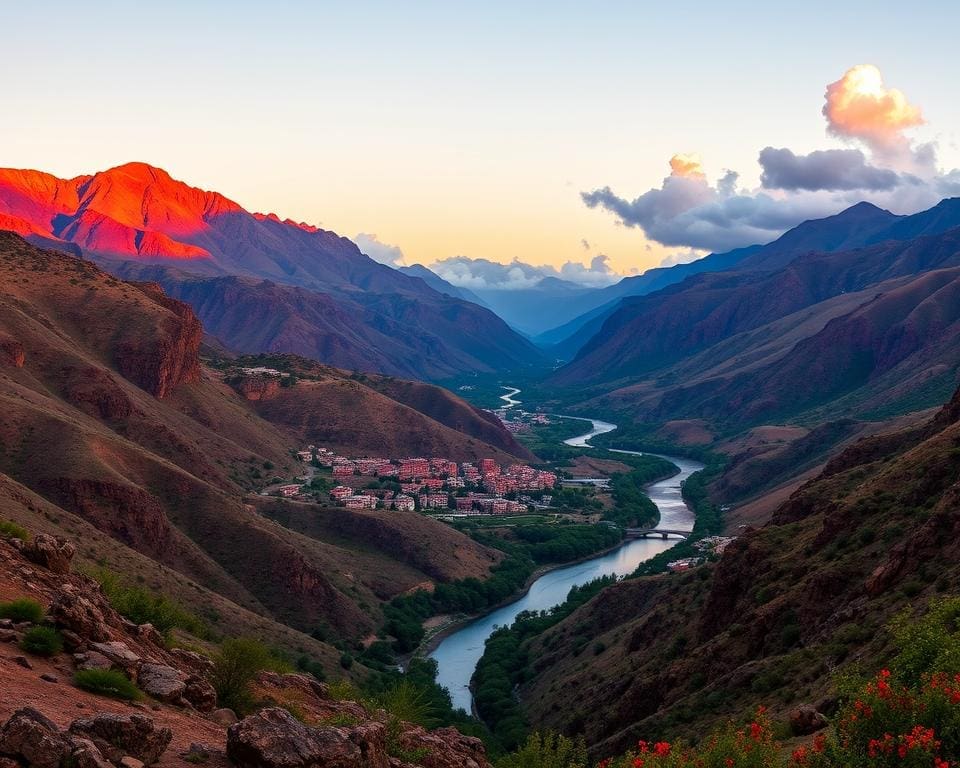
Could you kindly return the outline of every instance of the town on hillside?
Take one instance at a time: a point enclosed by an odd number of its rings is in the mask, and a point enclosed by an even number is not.
[[[557,475],[518,462],[503,466],[493,458],[483,458],[476,462],[459,462],[443,457],[421,458],[345,457],[329,449],[311,445],[297,453],[297,459],[313,468],[328,468],[334,485],[329,491],[329,498],[339,506],[354,510],[390,509],[402,511],[428,511],[458,516],[491,515],[508,515],[549,508],[552,500],[551,492],[557,483]],[[316,483],[309,472],[297,482],[270,487],[263,494],[303,500],[315,499]]]

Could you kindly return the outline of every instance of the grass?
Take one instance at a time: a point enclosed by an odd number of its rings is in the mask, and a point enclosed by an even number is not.
[[[201,619],[164,595],[156,593],[143,586],[128,584],[117,574],[107,569],[97,569],[92,575],[100,584],[112,607],[123,616],[137,624],[151,624],[159,633],[166,634],[177,627],[197,637],[206,638],[210,631]]]
[[[119,699],[132,701],[140,698],[141,694],[135,684],[120,671],[112,670],[91,669],[78,671],[74,677],[74,683],[81,689],[97,694]]]
[[[0,520],[0,539],[19,539],[25,541],[29,540],[30,536],[27,530],[21,526],[10,521]]]
[[[26,598],[22,598],[7,602],[0,603],[0,619],[8,619],[18,622],[27,621],[33,623],[37,623],[43,618],[44,610],[40,603],[34,600]]]
[[[253,702],[251,687],[257,673],[263,670],[286,671],[283,667],[283,663],[274,656],[267,647],[257,640],[249,638],[232,638],[224,641],[214,658],[214,667],[210,680],[217,692],[218,700],[221,707],[228,707],[241,715],[251,709]]]
[[[29,653],[40,656],[48,657],[53,656],[61,652],[63,648],[63,639],[60,633],[52,627],[42,626],[34,626],[27,630],[20,643],[20,648]]]

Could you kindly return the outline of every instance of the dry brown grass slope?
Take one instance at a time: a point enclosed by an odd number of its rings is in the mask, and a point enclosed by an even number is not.
[[[53,504],[150,560],[252,612],[307,632],[324,623],[344,637],[365,637],[380,621],[380,601],[431,577],[383,548],[367,566],[367,581],[352,573],[356,551],[283,527],[261,516],[243,499],[266,465],[287,476],[296,471],[288,455],[296,439],[260,418],[239,395],[199,364],[200,326],[187,306],[164,297],[154,287],[126,284],[71,256],[35,249],[16,236],[0,233],[0,471]],[[463,536],[462,546],[476,550],[464,575],[485,576],[492,560],[486,551]],[[432,551],[436,573],[453,572],[456,547]],[[421,524],[446,534],[446,527],[424,519]],[[404,530],[396,531],[398,551],[402,551]]]

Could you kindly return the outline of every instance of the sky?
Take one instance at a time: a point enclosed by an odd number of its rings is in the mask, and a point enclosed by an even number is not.
[[[360,241],[371,255],[387,262],[431,264],[470,283],[470,260],[512,265],[548,265],[548,272],[591,284],[765,237],[812,215],[823,215],[865,198],[901,213],[914,212],[960,185],[948,172],[960,165],[960,87],[951,60],[960,4],[940,2],[675,3],[597,2],[246,2],[4,2],[5,41],[0,53],[4,87],[0,166],[41,169],[66,178],[136,160],[149,162],[196,186],[219,191],[246,207],[322,226]],[[851,69],[877,103],[840,106]],[[828,84],[836,84],[832,117],[823,113]]]

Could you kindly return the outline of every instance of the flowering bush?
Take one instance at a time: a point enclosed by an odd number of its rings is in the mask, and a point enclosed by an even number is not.
[[[782,765],[779,744],[773,739],[768,718],[762,707],[746,727],[738,728],[731,725],[712,734],[706,743],[696,748],[690,748],[678,743],[640,741],[635,749],[618,759],[610,759],[599,762],[598,768],[777,768]]]
[[[889,670],[884,669],[855,696],[851,696],[837,723],[835,739],[822,742],[818,752],[801,748],[793,753],[791,765],[809,768],[841,768],[867,766],[882,768],[887,766],[937,768],[956,766],[960,750],[960,674],[950,676],[945,673],[928,674],[918,689],[912,689],[896,681]]]

